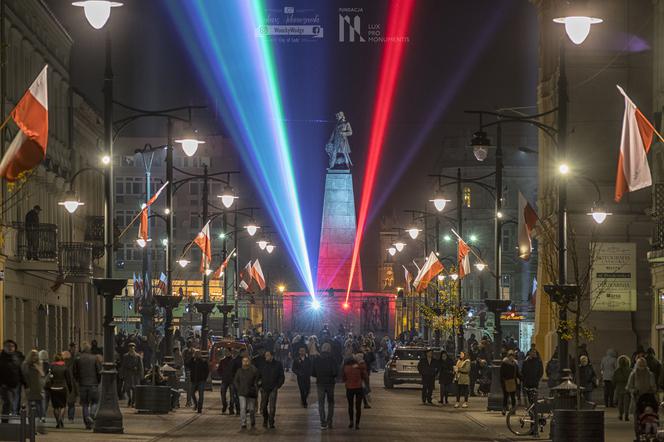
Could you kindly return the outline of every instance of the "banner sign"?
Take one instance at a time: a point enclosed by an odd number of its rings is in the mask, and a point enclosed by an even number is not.
[[[594,243],[595,251],[595,256],[591,271],[591,289],[590,297],[592,309],[598,311],[636,311],[637,307],[636,276],[636,243]]]

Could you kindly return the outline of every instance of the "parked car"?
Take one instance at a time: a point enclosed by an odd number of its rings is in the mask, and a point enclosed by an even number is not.
[[[386,365],[384,373],[384,384],[385,388],[393,388],[394,384],[411,383],[421,384],[421,377],[417,368],[420,359],[426,355],[427,347],[411,346],[402,346],[396,348]],[[441,348],[433,348],[434,352],[434,359],[440,359]]]
[[[217,365],[223,356],[222,351],[224,349],[232,349],[236,348],[241,351],[248,348],[245,342],[233,340],[213,340],[213,343],[210,352],[209,364],[211,377],[212,381],[221,381],[220,376],[217,371]]]

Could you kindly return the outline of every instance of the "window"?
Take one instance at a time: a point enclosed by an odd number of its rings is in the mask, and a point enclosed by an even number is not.
[[[191,214],[190,217],[190,227],[193,228],[199,229],[201,227],[200,224],[200,218],[198,214]]]
[[[516,247],[513,240],[514,236],[514,230],[509,226],[503,226],[502,237],[502,248],[504,252],[512,253]]]
[[[191,195],[198,195],[199,193],[199,183],[197,182],[190,182],[189,187],[189,191]]]
[[[463,192],[463,203],[465,207],[470,208],[471,206],[471,188],[469,187],[464,187]]]

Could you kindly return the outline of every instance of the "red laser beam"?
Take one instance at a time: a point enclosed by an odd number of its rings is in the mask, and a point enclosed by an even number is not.
[[[378,88],[376,94],[370,139],[359,210],[358,220],[345,303],[347,304],[358,259],[361,244],[367,219],[369,206],[374,188],[376,175],[382,152],[388,118],[391,112],[393,101],[396,81],[400,70],[405,44],[406,31],[409,27],[415,0],[392,0],[389,7],[386,37],[388,40],[384,44],[380,69]]]

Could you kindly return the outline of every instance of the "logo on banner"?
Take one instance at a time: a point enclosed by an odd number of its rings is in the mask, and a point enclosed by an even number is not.
[[[339,42],[346,42],[346,36],[349,42],[355,42],[357,37],[359,42],[365,42],[365,40],[361,33],[361,18],[358,14],[352,15],[344,14],[340,12],[339,17]]]

